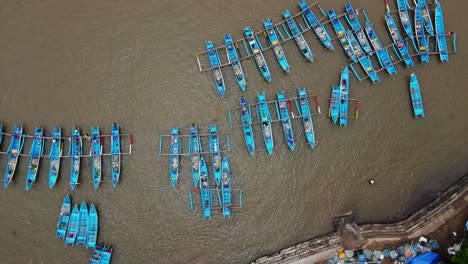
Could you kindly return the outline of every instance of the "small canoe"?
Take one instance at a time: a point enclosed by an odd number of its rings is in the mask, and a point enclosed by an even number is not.
[[[218,52],[213,43],[210,39],[206,42],[206,46],[210,63],[210,65],[212,73],[217,89],[221,96],[222,97],[226,96],[225,95],[225,85],[224,80],[221,69],[221,63],[220,61]]]
[[[91,135],[92,143],[92,150],[91,154],[92,166],[92,171],[94,187],[96,190],[99,186],[101,181],[102,173],[102,150],[103,142],[101,141],[100,132],[98,127],[93,127],[92,130],[92,137]]]
[[[410,92],[411,100],[415,117],[424,117],[424,111],[421,93],[420,90],[420,86],[417,78],[415,73],[411,73],[410,86]]]
[[[368,41],[359,21],[355,10],[350,2],[349,2],[345,4],[345,7],[346,13],[345,17],[349,25],[350,25],[354,32],[354,34],[360,45],[366,54],[370,54],[372,51],[372,49]]]
[[[100,260],[100,264],[109,264],[111,260],[111,257],[113,252],[113,248],[110,246],[104,246],[102,251],[102,255]]]
[[[342,47],[350,59],[354,61],[354,62],[358,62],[356,57],[355,52],[349,40],[349,37],[344,27],[338,18],[334,10],[335,9],[332,9],[328,11],[328,15],[333,27]]]
[[[366,25],[365,30],[368,37],[373,47],[376,52],[378,60],[381,66],[382,67],[386,68],[387,72],[392,75],[397,73],[396,69],[393,63],[392,62],[387,50],[384,47],[378,38],[376,33],[373,28],[369,22],[370,21],[366,21]]]
[[[257,39],[252,30],[249,26],[245,26],[243,30],[247,40],[249,48],[250,49],[258,68],[260,71],[263,77],[269,82],[271,82],[271,77],[269,69],[262,52],[262,50],[258,42],[257,43]]]
[[[94,248],[96,246],[98,230],[98,215],[96,210],[94,204],[91,204],[89,211],[88,222],[88,226],[86,234],[86,249],[90,248]]]
[[[340,87],[338,86],[332,86],[332,94],[330,100],[330,115],[332,119],[333,123],[337,123],[339,117],[340,107]]]
[[[434,28],[432,23],[431,16],[426,0],[418,0],[417,5],[415,11],[419,9],[421,12],[422,17],[425,29],[429,34],[430,35],[434,35]]]
[[[246,100],[244,97],[241,97],[239,101],[240,105],[240,115],[242,123],[243,130],[245,142],[246,142],[247,149],[252,157],[255,155],[255,151],[254,136],[252,126],[252,120],[251,109]]]
[[[219,186],[221,181],[221,157],[219,140],[217,128],[216,124],[212,124],[214,125],[210,125],[209,139],[210,151],[211,155],[212,167],[214,178],[217,186]]]
[[[380,80],[374,68],[368,55],[365,54],[353,34],[348,29],[348,33],[349,39],[356,53],[356,55],[360,64],[370,79],[373,83],[377,82],[381,81]]]
[[[176,187],[178,181],[179,175],[179,166],[181,150],[181,144],[179,134],[179,128],[177,127],[173,127],[171,133],[171,142],[170,163],[170,179],[171,185],[172,187]]]
[[[437,52],[438,50],[440,56],[440,60],[443,62],[449,62],[449,58],[446,39],[443,15],[442,10],[440,3],[436,2],[435,17],[435,28],[436,34],[437,48]]]
[[[57,180],[60,166],[60,162],[63,148],[62,147],[61,128],[59,127],[54,127],[53,130],[53,134],[50,153],[49,154],[50,163],[49,172],[49,188],[52,189],[55,184]]]
[[[223,176],[222,181],[222,202],[223,218],[229,217],[230,219],[231,215],[231,179],[229,161],[228,159],[225,155],[222,162],[222,172]]]
[[[35,182],[37,174],[39,167],[40,159],[43,153],[44,146],[43,129],[41,128],[36,127],[29,155],[30,159],[28,169],[26,180],[26,185],[25,190],[29,190],[34,182]]]
[[[246,83],[244,74],[238,54],[236,50],[237,46],[235,48],[232,38],[230,34],[225,34],[224,37],[228,58],[233,70],[236,81],[241,90],[244,91],[246,90]]]
[[[310,48],[298,27],[289,10],[285,10],[283,13],[283,17],[285,18],[286,22],[299,49],[302,53],[305,58],[310,61],[313,61],[313,54]]]
[[[312,29],[316,35],[325,47],[331,50],[335,50],[334,49],[331,38],[330,37],[324,26],[320,22],[315,15],[311,9],[306,1],[307,0],[302,0],[299,4],[300,8],[301,8],[304,20],[308,26],[308,27]]]
[[[281,120],[281,122],[285,138],[289,148],[293,151],[294,151],[295,145],[294,136],[288,110],[287,103],[285,98],[284,91],[280,92],[277,92],[277,97],[276,108],[278,120]]]
[[[269,155],[273,155],[273,145],[274,147],[273,140],[272,130],[271,126],[272,120],[266,99],[265,93],[264,92],[262,93],[257,93],[258,98],[257,113],[258,120],[260,121],[265,146]]]
[[[197,126],[195,124],[191,124],[190,128],[189,149],[189,155],[191,160],[192,174],[194,184],[194,188],[198,186],[198,184],[200,176],[200,161],[201,145],[200,138],[198,132]]]
[[[90,259],[89,264],[100,264],[101,262],[103,247],[100,245],[98,245],[94,248],[93,253]]]
[[[112,126],[111,148],[111,165],[112,184],[115,189],[119,181],[121,168],[121,158],[120,137],[120,132],[119,127],[115,122]]]
[[[390,33],[392,39],[407,67],[414,67],[414,64],[412,60],[407,47],[401,36],[394,20],[392,16],[388,11],[385,16],[386,23]]]
[[[270,18],[266,18],[263,22],[267,37],[269,46],[271,47],[279,64],[283,70],[288,74],[290,70],[288,62],[284,53],[282,47],[278,38],[275,30],[274,30],[272,22]]]
[[[408,8],[409,10],[409,5],[407,1],[408,0],[397,0],[397,5],[398,7],[400,20],[403,27],[408,37],[413,41],[414,41],[413,31],[411,23]]]
[[[205,160],[202,155],[200,161],[200,190],[201,202],[203,214],[204,219],[211,219],[212,198],[212,194],[209,180],[209,176],[207,166]]]
[[[347,126],[348,114],[348,107],[349,87],[349,73],[347,65],[343,70],[341,74],[340,87],[340,126],[344,126],[345,127]]]
[[[87,203],[83,201],[80,207],[79,216],[79,222],[77,235],[76,239],[76,243],[77,245],[81,244],[85,245],[86,244],[87,232],[89,216],[88,209],[86,204]]]
[[[16,170],[19,154],[21,153],[24,143],[24,139],[22,135],[23,129],[21,125],[20,124],[16,124],[14,128],[14,132],[8,149],[7,152],[8,157],[7,166],[4,179],[4,188],[6,188],[13,179],[14,174]]]
[[[71,168],[69,169],[71,170],[70,183],[71,190],[75,190],[74,189],[78,183],[79,174],[80,168],[80,161],[82,154],[82,139],[80,135],[80,132],[78,128],[73,128],[72,133],[72,135],[70,143]]]
[[[60,211],[60,213],[57,225],[56,234],[56,238],[60,238],[64,239],[67,231],[68,224],[69,224],[71,208],[71,203],[69,195],[66,195],[63,201]]]
[[[79,211],[78,206],[79,205],[75,204],[72,211],[69,222],[67,230],[67,232],[65,240],[65,245],[73,245],[75,241],[77,235],[79,222]]]
[[[308,144],[313,148],[315,147],[315,140],[314,129],[310,110],[306,90],[305,88],[301,88],[303,89],[298,89],[298,91],[299,103],[300,107],[298,107],[301,117],[304,129],[304,130]]]
[[[420,56],[421,60],[421,62],[428,63],[429,63],[429,49],[428,44],[429,38],[426,37],[424,27],[424,20],[422,12],[424,9],[416,7],[415,12],[415,26],[416,40],[418,47],[418,52]]]

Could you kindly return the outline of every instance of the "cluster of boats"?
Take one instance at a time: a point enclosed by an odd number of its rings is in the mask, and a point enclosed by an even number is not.
[[[339,125],[346,127],[349,119],[348,113],[349,97],[349,72],[348,67],[344,67],[343,72],[342,70],[340,84],[337,86],[333,85],[329,105],[329,115],[335,125],[339,121]],[[356,118],[357,116],[357,110],[356,112]]]

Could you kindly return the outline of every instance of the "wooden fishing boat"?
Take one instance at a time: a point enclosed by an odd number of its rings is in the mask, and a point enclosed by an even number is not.
[[[380,80],[374,68],[368,55],[365,54],[361,48],[358,42],[352,33],[348,30],[348,34],[350,42],[354,49],[356,53],[356,55],[360,64],[370,79],[373,83],[377,82],[381,81]]]
[[[111,147],[111,167],[112,184],[115,189],[119,181],[121,169],[121,158],[120,137],[120,132],[119,127],[115,122],[112,126]]]
[[[276,107],[277,114],[278,120],[282,121],[281,122],[285,138],[288,145],[291,150],[294,151],[295,145],[294,136],[291,123],[287,106],[287,103],[284,95],[284,91],[280,92],[277,92],[277,101],[275,105]]]
[[[385,16],[386,23],[390,33],[392,39],[407,67],[414,67],[414,64],[412,60],[407,47],[400,34],[395,22],[393,18],[389,12],[387,12]]]
[[[274,29],[273,26],[272,22],[270,18],[266,18],[263,22],[265,29],[265,34],[267,37],[269,46],[271,47],[279,64],[283,70],[287,73],[289,73],[289,65],[278,38]]]
[[[349,88],[349,74],[348,67],[345,67],[342,72],[341,74],[340,87],[340,126],[344,126],[345,127],[347,126],[348,114],[348,108]]]
[[[225,34],[224,37],[228,58],[234,73],[235,78],[238,85],[242,91],[245,91],[246,87],[246,83],[244,73],[242,68],[241,63],[239,60],[238,54],[234,45],[232,38],[230,34]]]
[[[273,155],[273,139],[271,125],[272,120],[266,99],[265,93],[261,93],[257,93],[258,97],[257,112],[257,117],[261,124],[263,137],[265,145],[266,148],[269,155]]]
[[[22,135],[23,129],[21,125],[17,123],[14,127],[13,137],[12,135],[11,140],[7,153],[8,157],[7,166],[4,179],[4,188],[6,188],[12,180],[14,176],[14,174],[16,170],[19,154],[20,154],[24,145],[24,139]]]
[[[411,73],[410,86],[410,94],[414,113],[415,117],[424,117],[424,111],[421,93],[420,90],[420,86],[417,78],[415,73]]]
[[[60,238],[64,239],[66,234],[68,225],[69,223],[71,208],[71,203],[69,195],[66,195],[63,201],[60,211],[60,213],[57,225],[56,234],[56,238]]]
[[[225,155],[222,162],[222,193],[222,202],[223,218],[227,217],[231,218],[231,179],[229,161],[228,159]]]
[[[179,128],[177,127],[173,127],[171,133],[171,143],[170,164],[170,177],[171,185],[172,187],[176,187],[178,181],[179,173],[179,166],[181,150],[181,144],[179,134]]]
[[[189,153],[191,161],[192,173],[193,180],[194,184],[194,188],[198,186],[198,184],[200,176],[200,159],[201,145],[197,127],[195,124],[191,124],[190,127],[189,148]]]
[[[255,155],[255,151],[254,136],[252,126],[252,122],[251,109],[246,100],[244,97],[241,97],[239,101],[240,105],[240,113],[242,124],[245,142],[246,142],[247,149],[252,157]]]
[[[101,141],[99,128],[97,127],[93,127],[92,130],[92,137],[91,135],[92,143],[92,150],[91,154],[92,166],[92,171],[94,187],[96,189],[98,188],[101,181],[102,173],[102,146],[103,142]]]
[[[335,32],[339,40],[341,45],[348,56],[349,58],[355,62],[357,62],[357,58],[356,57],[355,52],[349,40],[349,36],[347,36],[347,33],[344,27],[338,18],[334,10],[335,9],[332,9],[328,11],[328,15]]]
[[[36,127],[29,155],[30,159],[28,169],[26,180],[26,185],[25,190],[29,190],[34,182],[35,182],[37,174],[39,167],[40,159],[43,153],[44,147],[43,129],[38,127]]]
[[[387,72],[392,75],[397,73],[396,69],[392,62],[387,50],[384,47],[378,38],[376,33],[369,22],[370,21],[366,21],[365,31],[373,47],[376,52],[378,60],[381,66],[382,67],[386,68]]]
[[[3,137],[3,126],[0,122],[0,144],[1,144]]]
[[[102,255],[100,260],[100,264],[109,264],[111,260],[111,257],[113,252],[113,248],[110,246],[104,246],[102,251]]]
[[[49,155],[50,162],[49,175],[49,188],[52,189],[55,184],[57,180],[60,166],[60,162],[62,154],[62,147],[61,128],[59,127],[54,127],[53,130],[53,134],[50,152]]]
[[[331,38],[330,37],[324,26],[320,22],[315,15],[311,9],[306,1],[307,0],[303,0],[299,3],[300,9],[301,7],[303,17],[305,22],[306,22],[308,27],[312,29],[316,35],[325,47],[331,50],[335,50],[334,49]]]
[[[298,107],[301,117],[303,125],[306,138],[309,145],[313,148],[315,147],[315,140],[314,129],[310,110],[306,90],[305,88],[301,88],[303,89],[298,89],[298,93],[299,103],[300,107]]]
[[[94,204],[91,204],[90,206],[88,220],[88,227],[86,233],[86,249],[90,248],[94,248],[96,246],[98,230],[98,215],[96,210]]]
[[[368,41],[359,21],[355,10],[350,2],[349,2],[345,4],[345,7],[346,13],[345,17],[348,23],[351,27],[352,28],[357,39],[360,45],[366,54],[370,54],[372,51],[372,49]]]
[[[438,53],[439,51],[440,60],[443,62],[449,62],[449,58],[446,39],[443,15],[442,10],[440,3],[436,1],[435,18],[435,29],[436,33],[437,49]]]
[[[206,42],[206,46],[210,63],[210,65],[213,76],[217,89],[221,96],[222,97],[226,96],[225,95],[225,84],[220,65],[221,65],[218,52],[213,43],[210,39]]]
[[[79,222],[79,211],[78,206],[79,205],[75,204],[72,211],[69,222],[67,230],[67,232],[65,240],[65,245],[73,245],[75,241],[77,235]]]
[[[93,253],[90,259],[89,264],[100,264],[100,263],[102,256],[103,247],[100,245],[98,245],[94,248]]]
[[[407,0],[397,0],[397,5],[398,7],[400,20],[403,27],[408,37],[413,41],[414,41],[413,31],[410,18],[408,8],[409,10],[409,4]]]
[[[212,163],[212,168],[215,181],[217,186],[219,186],[221,181],[221,165],[222,165],[219,141],[218,133],[216,124],[211,124],[210,127],[209,143]]]
[[[429,34],[430,35],[434,35],[434,28],[432,23],[431,16],[426,0],[418,0],[416,3],[416,0],[415,1],[416,6],[415,11],[415,13],[418,9],[421,11],[421,15],[423,20],[424,27]]]
[[[212,194],[209,179],[208,171],[207,166],[205,160],[203,156],[201,156],[200,161],[200,190],[201,202],[203,214],[204,219],[211,219],[212,198]]]
[[[313,56],[312,52],[310,48],[298,27],[291,14],[289,10],[285,10],[283,13],[283,17],[284,17],[289,28],[292,34],[293,38],[304,57],[310,61],[313,61]]]
[[[424,27],[424,19],[422,14],[422,10],[424,10],[424,9],[417,7],[415,10],[415,26],[416,40],[418,47],[418,52],[420,56],[421,60],[421,62],[429,63],[429,48],[428,46],[429,38],[426,37]]]
[[[86,202],[83,201],[80,207],[79,216],[79,222],[77,235],[76,239],[76,243],[77,245],[81,244],[85,245],[86,243],[87,232],[88,224],[88,220],[89,216],[87,207]]]
[[[340,112],[340,87],[338,86],[332,86],[332,94],[330,100],[330,115],[332,119],[333,123],[335,123],[336,124],[338,120]]]
[[[264,57],[262,53],[262,49],[260,47],[258,41],[257,43],[257,39],[252,30],[249,26],[245,26],[243,30],[248,42],[249,49],[250,49],[253,55],[255,61],[260,71],[265,79],[269,82],[271,82],[271,77],[269,69]]]
[[[79,174],[80,168],[80,161],[82,154],[82,139],[80,135],[80,132],[78,128],[74,128],[72,131],[72,137],[70,142],[71,170],[70,184],[71,190],[75,190],[74,189],[78,183]]]

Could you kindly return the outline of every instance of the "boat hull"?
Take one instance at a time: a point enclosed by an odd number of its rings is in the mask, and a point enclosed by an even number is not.
[[[70,146],[71,154],[70,152],[71,159],[70,157],[71,162],[70,175],[70,186],[71,190],[75,190],[74,189],[78,183],[79,174],[80,170],[80,162],[82,154],[82,139],[80,135],[80,132],[78,128],[76,128],[72,130],[72,137],[70,142],[71,148]]]
[[[222,164],[222,168],[223,176],[221,188],[222,194],[223,218],[227,218],[226,217],[230,218],[231,216],[231,179],[229,162],[228,157],[224,156]]]
[[[178,127],[174,127],[172,128],[171,137],[171,141],[170,166],[170,179],[171,185],[172,187],[176,187],[178,181],[179,175],[180,154],[181,152],[181,144],[179,134],[179,129]]]
[[[121,166],[121,157],[120,136],[120,132],[119,127],[118,125],[114,123],[112,127],[111,148],[111,168],[112,174],[111,172],[113,188],[116,188],[120,178]]]
[[[79,216],[79,221],[78,230],[76,238],[76,243],[77,245],[81,244],[85,245],[88,225],[89,215],[87,206],[85,202],[83,201],[80,207]]]
[[[439,51],[440,60],[443,62],[449,62],[449,57],[448,53],[446,36],[442,10],[440,3],[436,2],[435,19],[435,29],[436,33],[437,49],[438,53]]]
[[[246,83],[244,74],[241,63],[240,63],[239,59],[238,54],[234,45],[232,38],[230,34],[226,34],[224,37],[228,58],[234,73],[234,76],[239,87],[242,91],[246,91]]]
[[[250,49],[259,70],[266,81],[271,82],[271,75],[268,66],[262,53],[262,50],[258,43],[256,38],[253,32],[249,26],[243,28],[244,32],[244,33],[248,42],[249,49]]]
[[[65,240],[65,245],[73,245],[76,239],[77,234],[78,230],[79,220],[79,212],[78,205],[75,204],[72,211],[69,222],[67,230],[67,232]]]
[[[10,145],[7,152],[8,156],[7,167],[5,172],[4,183],[4,188],[6,188],[13,179],[16,170],[18,159],[23,147],[24,143],[24,139],[22,135],[23,129],[21,125],[17,124],[14,128],[14,133],[11,140]]]
[[[292,151],[294,151],[295,145],[294,135],[293,132],[291,123],[287,106],[287,103],[284,94],[284,92],[278,92],[277,94],[277,98],[276,107],[278,119],[281,120],[282,127],[286,142],[291,150]]]
[[[290,71],[289,65],[279,40],[274,29],[273,28],[272,22],[270,18],[265,19],[267,20],[263,20],[264,28],[265,28],[269,46],[271,47],[279,64],[283,70],[287,73],[291,72]]]
[[[250,106],[248,105],[246,100],[242,97],[240,100],[240,115],[242,123],[243,131],[247,149],[251,156],[255,156],[255,149],[254,136],[252,126],[252,118]]]
[[[357,62],[357,60],[355,52],[350,42],[349,37],[344,27],[337,17],[335,11],[332,9],[328,11],[328,15],[335,32],[342,47],[345,52],[352,61]]]
[[[399,32],[395,22],[393,18],[390,13],[387,12],[385,16],[386,23],[393,41],[395,46],[398,50],[401,57],[404,61],[407,67],[414,67],[414,64],[412,60],[406,45],[405,44]]]
[[[217,50],[214,46],[213,42],[209,40],[209,41],[206,42],[206,46],[210,63],[210,65],[215,84],[220,95],[223,97],[225,96],[225,85],[224,80],[221,69],[221,63],[219,57],[218,51]]]
[[[201,150],[200,139],[198,132],[197,126],[193,124],[192,124],[190,128],[189,150],[189,153],[191,161],[191,166],[192,176],[195,188],[198,187],[198,184],[200,176],[200,154]]]
[[[349,88],[349,74],[348,67],[345,67],[342,72],[341,76],[340,87],[340,126],[344,126],[345,127],[347,126],[348,114],[348,108]]]
[[[415,117],[423,117],[425,116],[424,111],[421,93],[420,90],[420,86],[417,78],[415,73],[411,73],[410,86],[410,93],[413,110]]]
[[[212,168],[215,181],[217,186],[219,186],[221,181],[221,157],[219,141],[217,127],[215,124],[211,125],[210,126],[210,130],[209,141],[210,149],[212,164]]]
[[[50,161],[49,172],[49,188],[52,189],[56,182],[58,177],[60,167],[60,163],[62,154],[62,146],[61,131],[60,127],[54,127],[54,129],[52,141],[51,148],[49,156]]]
[[[44,140],[43,136],[43,132],[42,128],[36,128],[31,148],[29,155],[30,155],[30,158],[26,180],[26,185],[25,190],[29,190],[34,182],[35,182],[38,170],[39,169],[40,159],[43,153]]]
[[[92,171],[94,187],[96,190],[99,186],[101,181],[102,173],[102,145],[99,128],[95,127],[96,128],[92,128],[92,151],[91,155],[92,165]]]
[[[325,47],[331,50],[335,50],[334,49],[331,38],[330,37],[324,26],[319,21],[307,3],[306,0],[301,0],[303,1],[299,3],[299,5],[303,13],[303,17],[305,22],[309,25],[307,26],[312,29],[318,38]]]
[[[298,27],[291,14],[289,10],[285,10],[283,13],[283,17],[284,17],[289,28],[292,34],[293,38],[299,49],[305,58],[309,61],[313,62],[313,54],[310,48]]]
[[[203,157],[201,157],[200,162],[200,191],[202,210],[204,219],[211,219],[212,198],[212,194],[210,184],[208,171],[206,163]]]
[[[429,48],[428,46],[429,38],[426,37],[423,25],[424,24],[424,20],[422,14],[422,9],[420,8],[416,8],[415,11],[415,30],[418,49],[418,52],[420,56],[421,60],[421,62],[428,63],[429,63]]]
[[[388,73],[392,75],[397,73],[396,69],[393,63],[392,62],[387,50],[385,49],[384,48],[382,44],[378,38],[376,33],[369,22],[367,20],[365,30],[367,35],[370,40],[370,42],[376,52],[378,60],[381,66],[385,68],[386,69]]]
[[[269,111],[267,102],[266,101],[265,93],[261,93],[263,94],[258,94],[258,101],[257,110],[258,120],[260,121],[262,129],[262,132],[266,149],[269,155],[273,155],[273,138],[271,126],[272,119]]]
[[[298,90],[299,105],[300,113],[303,125],[306,138],[308,143],[312,149],[315,147],[315,139],[313,123],[309,106],[307,94],[305,88]]]
[[[56,230],[56,238],[60,238],[64,239],[66,234],[68,225],[69,224],[71,209],[71,203],[69,195],[66,195],[62,204]]]
[[[330,101],[330,115],[333,122],[334,123],[336,124],[338,120],[339,116],[340,108],[340,87],[338,86],[332,86],[332,93]]]
[[[98,215],[93,203],[90,206],[88,220],[88,226],[86,234],[86,248],[94,248],[96,245],[98,230]]]

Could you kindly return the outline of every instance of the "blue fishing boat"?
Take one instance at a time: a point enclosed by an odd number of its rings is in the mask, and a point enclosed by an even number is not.
[[[269,46],[271,47],[279,64],[283,70],[287,73],[289,73],[289,65],[278,38],[274,29],[273,26],[272,22],[270,18],[268,18],[262,21],[264,25]]]
[[[4,188],[6,188],[12,180],[16,169],[19,155],[21,152],[24,145],[24,139],[22,136],[23,129],[21,125],[17,123],[14,127],[14,131],[11,140],[7,153],[8,157],[7,166],[4,179]]]
[[[69,222],[67,230],[67,232],[65,240],[65,245],[73,245],[75,241],[78,232],[79,218],[79,211],[78,206],[79,205],[75,204],[72,211]]]
[[[262,94],[257,93],[258,97],[257,114],[258,119],[260,122],[265,146],[269,155],[273,155],[273,139],[271,125],[272,119],[271,117],[266,99],[265,93],[260,93]]]
[[[253,155],[254,157],[255,151],[254,136],[252,126],[252,122],[251,109],[246,100],[244,97],[241,97],[239,101],[240,105],[240,113],[242,124],[244,134],[244,138],[246,143],[247,149],[252,157]]]
[[[445,29],[444,25],[442,9],[440,4],[436,0],[435,19],[435,28],[436,34],[437,48],[437,52],[438,50],[440,56],[440,60],[443,62],[449,62],[449,57],[448,53]]]
[[[428,43],[429,39],[427,38],[426,37],[424,27],[423,28],[424,20],[422,14],[422,9],[417,7],[415,10],[415,26],[416,40],[418,47],[418,52],[420,56],[421,60],[421,62],[429,63],[429,50]]]
[[[178,183],[179,171],[179,165],[181,150],[181,144],[179,136],[179,128],[177,127],[173,127],[171,133],[171,142],[170,163],[170,179],[172,187],[176,187],[177,181]]]
[[[93,253],[90,259],[89,264],[100,264],[101,259],[102,255],[103,247],[100,245],[96,245],[93,251]]]
[[[220,61],[218,52],[213,43],[210,39],[206,43],[207,53],[208,51],[208,56],[210,61],[210,65],[213,76],[217,89],[221,96],[222,97],[226,96],[225,95],[225,87],[224,80],[221,69],[221,63]]]
[[[387,72],[390,74],[396,74],[397,72],[395,67],[392,62],[387,50],[384,47],[378,38],[376,33],[369,22],[370,21],[366,21],[365,31],[373,47],[376,52],[378,60],[381,66],[382,67],[386,68]]]
[[[209,141],[213,172],[214,178],[217,186],[219,186],[221,181],[221,157],[219,140],[217,128],[216,124],[212,124],[214,125],[210,125],[210,130]]]
[[[333,123],[335,123],[336,124],[338,120],[340,112],[340,87],[338,86],[332,86],[332,94],[330,100],[330,113],[329,115],[331,116]]]
[[[348,30],[348,34],[350,42],[352,45],[356,53],[356,55],[360,64],[370,79],[373,83],[377,82],[381,81],[380,80],[374,68],[368,55],[365,54],[361,48],[358,42],[352,33]]]
[[[90,248],[94,248],[96,245],[98,230],[98,215],[96,210],[94,204],[91,204],[89,211],[88,222],[88,226],[86,234],[86,249]]]
[[[344,126],[345,127],[347,126],[348,114],[348,108],[349,88],[349,74],[348,67],[345,67],[342,72],[341,74],[340,89],[340,126]]]
[[[347,36],[347,33],[344,27],[338,18],[334,10],[335,9],[332,9],[328,11],[328,15],[335,32],[339,40],[341,45],[348,56],[349,58],[355,62],[357,62],[357,58],[356,57],[355,52],[349,40],[349,36]]]
[[[66,195],[63,201],[60,211],[60,213],[57,225],[56,234],[56,238],[60,238],[64,239],[66,234],[68,225],[69,223],[71,208],[71,203],[69,195]]]
[[[113,250],[111,246],[104,246],[102,251],[102,255],[100,260],[100,264],[109,264],[111,260],[111,255],[112,257]]]
[[[59,127],[54,127],[53,130],[53,134],[50,152],[49,155],[50,162],[49,175],[49,188],[52,189],[56,182],[58,175],[60,166],[60,162],[62,154],[62,147],[61,128]]]
[[[102,161],[101,157],[102,153],[102,146],[103,142],[101,142],[99,127],[93,127],[92,130],[92,149],[91,153],[92,167],[92,171],[94,186],[96,190],[98,188],[101,181],[102,171]]]
[[[120,139],[120,132],[119,127],[115,122],[112,126],[111,148],[111,165],[112,184],[115,189],[119,181],[120,175],[121,156]]]
[[[289,10],[284,10],[283,15],[292,34],[292,36],[298,47],[306,59],[310,60],[308,61],[313,61],[313,56],[312,52],[310,48],[298,27],[291,14]]]
[[[193,180],[194,184],[194,188],[198,186],[198,184],[200,176],[200,161],[201,145],[200,138],[198,132],[197,126],[195,124],[191,124],[190,128],[189,147],[189,153],[191,161],[192,173]]]
[[[414,64],[412,60],[407,47],[400,34],[395,22],[393,18],[389,12],[387,12],[385,16],[386,23],[393,41],[407,67],[414,67]]]
[[[299,103],[300,107],[298,107],[300,116],[301,116],[302,121],[306,138],[309,145],[313,148],[315,147],[315,139],[313,123],[309,106],[307,94],[305,88],[301,89],[298,89],[298,91]]]
[[[83,201],[80,207],[79,216],[79,222],[77,235],[76,239],[76,243],[77,245],[81,244],[85,245],[86,243],[86,239],[88,224],[88,217],[89,219],[88,209],[85,201]]]
[[[25,190],[29,190],[34,182],[35,182],[37,174],[39,167],[40,159],[43,153],[44,146],[43,129],[41,128],[36,127],[29,155],[30,156],[30,160],[26,179],[26,185]]]
[[[270,72],[264,57],[262,53],[262,50],[257,41],[257,39],[252,30],[249,26],[245,26],[243,30],[248,42],[249,49],[250,49],[253,55],[255,61],[260,71],[265,79],[269,82],[271,82],[271,77]]]
[[[200,159],[200,190],[201,202],[203,214],[204,219],[211,219],[212,198],[212,194],[209,179],[208,171],[207,166],[205,160],[202,155]]]
[[[407,0],[397,0],[397,4],[401,23],[408,37],[413,41],[414,41],[413,31],[410,18],[408,9],[409,7]]]
[[[294,136],[291,123],[287,106],[287,103],[285,98],[284,91],[280,92],[277,92],[277,101],[275,105],[276,106],[277,116],[279,121],[280,119],[282,126],[283,130],[286,141],[290,149],[293,151],[295,146]]]
[[[418,9],[421,11],[421,15],[423,20],[422,23],[423,23],[426,30],[429,34],[430,35],[434,35],[434,28],[431,20],[431,16],[426,0],[418,0],[415,10],[415,13]]]
[[[3,126],[0,122],[0,144],[1,144],[3,137]]]
[[[345,17],[349,25],[351,26],[358,41],[365,53],[369,54],[373,51],[368,41],[359,21],[355,10],[350,2],[349,2],[345,4],[345,7],[346,13]]]
[[[315,15],[311,9],[306,1],[307,0],[303,0],[299,3],[300,9],[301,7],[303,17],[308,27],[312,29],[316,35],[326,48],[331,49],[329,50],[334,50],[334,49],[331,38],[330,37],[324,26],[320,22]]]
[[[424,117],[424,111],[421,93],[420,90],[420,86],[417,78],[415,73],[411,73],[410,86],[410,92],[413,109],[415,117]]]
[[[71,171],[70,184],[71,190],[74,190],[75,187],[78,183],[79,174],[80,168],[80,161],[82,154],[82,139],[80,135],[80,132],[78,128],[73,128],[72,133],[70,144],[71,167]]]
[[[223,218],[227,217],[231,218],[231,179],[229,161],[228,159],[225,155],[222,162],[222,170],[223,174],[222,185],[222,202]]]
[[[238,54],[234,45],[232,38],[230,34],[225,34],[224,37],[228,58],[234,73],[235,78],[238,85],[242,91],[245,91],[246,87],[246,83],[245,78],[241,64],[239,60]]]

